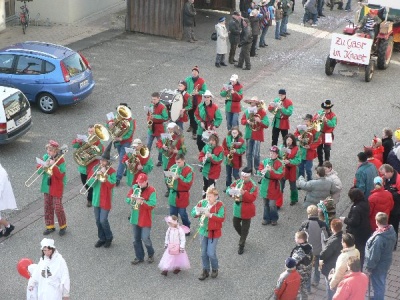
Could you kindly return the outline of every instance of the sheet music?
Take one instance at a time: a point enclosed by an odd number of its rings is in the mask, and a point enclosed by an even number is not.
[[[229,190],[229,195],[232,196],[240,196],[240,190],[236,188],[232,188],[230,189]]]
[[[172,140],[172,137],[170,133],[161,133],[161,138],[162,140],[167,139]]]
[[[105,116],[107,116],[107,120],[110,121],[115,119],[115,117],[114,112],[110,112]]]
[[[134,148],[129,147],[125,147],[125,153],[129,154],[128,153],[134,154],[136,152]]]
[[[230,84],[223,84],[223,88],[226,90],[232,90],[233,88],[234,87]]]
[[[325,133],[325,143],[332,143],[333,141],[332,137],[332,133]]]
[[[240,142],[233,142],[232,144],[235,146],[240,146],[243,144]]]
[[[168,171],[164,171],[165,178],[166,177],[175,177],[176,174],[174,172]]]
[[[307,125],[298,125],[297,128],[299,131],[306,131],[307,129]]]
[[[37,157],[36,158],[36,163],[42,166],[42,167],[46,167],[47,165],[47,163],[41,159]]]
[[[81,140],[87,143],[88,141],[88,136],[87,135],[83,135],[77,134],[77,139]]]
[[[250,113],[255,113],[253,114],[257,113],[258,109],[256,106],[254,107],[248,107],[247,109],[249,114]]]
[[[205,207],[200,207],[196,206],[195,211],[196,209],[196,213],[197,215],[201,215],[208,211],[209,210]]]
[[[284,147],[284,152],[288,153],[286,154],[291,154],[292,150],[293,149],[285,148]]]

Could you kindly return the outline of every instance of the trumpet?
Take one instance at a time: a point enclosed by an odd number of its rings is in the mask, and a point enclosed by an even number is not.
[[[233,87],[234,86],[230,85],[229,84],[226,96],[226,100],[231,100],[232,95],[232,91]]]
[[[239,191],[240,192],[241,192],[243,188],[244,182],[242,179],[236,186],[236,187]],[[239,192],[239,195],[235,195],[233,198],[236,203],[239,204],[240,202],[240,196],[241,196]]]
[[[166,178],[166,183],[169,188],[173,188],[174,183],[175,179],[176,174],[177,175],[179,167],[177,166],[179,165],[173,165],[170,169],[169,171],[173,173],[173,176],[170,176]]]
[[[268,170],[270,170],[272,166],[273,161],[272,161],[271,157],[270,157],[268,162],[264,169],[260,171],[261,174],[264,178],[264,176]]]
[[[138,187],[134,189],[132,195],[130,196],[131,200],[130,205],[131,203],[132,209],[137,210],[138,210],[140,205],[137,201],[137,199],[141,198],[141,188],[138,188]]]
[[[25,181],[25,185],[26,187],[30,187],[39,177],[45,173],[46,173],[50,176],[54,175],[53,174],[53,169],[57,164],[65,155],[68,151],[68,149],[67,145],[63,145],[60,149],[60,150],[56,157],[59,156],[55,162],[51,165],[49,166],[41,166]],[[51,160],[49,159],[48,158],[47,163]]]
[[[107,174],[110,168],[111,168],[111,163],[107,168],[104,173],[98,174],[97,171],[93,173],[86,182],[84,186],[80,189],[80,194],[82,195],[86,195],[90,189],[91,188],[92,188],[97,181],[104,182],[105,182],[107,178]],[[89,185],[88,184],[89,181],[94,178],[93,182]],[[96,169],[97,170],[100,168],[100,164],[98,164]]]

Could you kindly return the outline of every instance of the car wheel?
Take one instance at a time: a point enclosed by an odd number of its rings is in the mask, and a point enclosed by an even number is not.
[[[331,58],[330,58],[329,54],[326,60],[325,67],[325,71],[326,75],[330,76],[331,75],[333,74],[336,63],[336,60]]]
[[[51,94],[47,93],[43,93],[39,95],[38,98],[37,102],[41,111],[45,113],[50,114],[55,112],[58,106],[58,104],[55,98]]]
[[[374,73],[375,65],[374,61],[372,60],[370,60],[369,64],[365,66],[365,80],[366,82],[370,82],[372,79]]]

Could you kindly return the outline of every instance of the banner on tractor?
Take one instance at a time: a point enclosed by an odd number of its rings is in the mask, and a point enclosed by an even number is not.
[[[387,7],[393,9],[400,9],[400,1],[394,0],[368,0],[368,4],[377,5],[381,6],[382,7]]]
[[[373,39],[364,38],[353,35],[346,35],[334,33],[332,36],[330,52],[330,58],[342,61],[358,64],[369,65],[370,55]]]

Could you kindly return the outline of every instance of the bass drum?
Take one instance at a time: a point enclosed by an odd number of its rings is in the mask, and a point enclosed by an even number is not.
[[[165,89],[160,92],[160,102],[164,104],[169,112],[171,108],[172,103],[177,92],[173,90],[167,89]]]
[[[174,122],[176,122],[180,117],[180,113],[183,107],[183,97],[181,93],[177,93],[174,97],[171,105],[170,112],[170,119]]]

